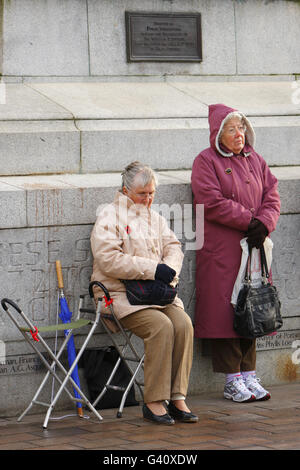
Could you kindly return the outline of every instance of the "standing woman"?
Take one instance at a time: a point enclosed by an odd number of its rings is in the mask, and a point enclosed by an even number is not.
[[[255,134],[249,120],[240,112],[222,104],[209,105],[210,147],[202,151],[195,159],[192,170],[192,188],[195,204],[204,204],[204,244],[202,249],[196,252],[196,293],[195,336],[199,338],[211,338],[213,371],[227,374],[223,397],[239,402],[270,399],[270,393],[261,386],[256,375],[256,341],[238,337],[233,328],[233,318],[234,312],[231,302],[232,291],[239,270],[241,259],[241,251],[240,240],[247,236],[249,246],[258,248],[262,246],[266,236],[274,231],[280,212],[280,201],[277,189],[277,181],[264,160],[254,149]]]

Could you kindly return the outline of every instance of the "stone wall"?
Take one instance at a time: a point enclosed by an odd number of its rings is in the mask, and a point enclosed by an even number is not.
[[[11,217],[3,215],[1,219],[0,242],[0,262],[1,296],[13,299],[38,326],[56,323],[57,319],[57,284],[55,266],[56,258],[61,260],[67,298],[72,312],[77,313],[79,294],[87,294],[92,265],[89,238],[99,204],[110,202],[120,183],[120,174],[106,174],[0,178],[1,190],[1,201]],[[300,239],[299,188],[300,167],[294,167],[292,172],[287,168],[272,169],[279,181],[279,189],[282,201],[282,213],[277,229],[272,237],[274,242],[273,276],[280,293],[285,321],[283,331],[275,338],[264,338],[258,341],[258,370],[265,383],[269,385],[298,379],[298,366],[292,362],[292,342],[300,337],[299,322],[299,276],[300,268],[299,247]],[[1,339],[6,345],[6,362],[0,366],[1,393],[0,397],[0,414],[5,415],[18,413],[30,399],[44,372],[41,364],[2,309],[0,313]],[[193,240],[191,212],[184,212],[184,207],[191,204],[190,171],[158,172],[160,183],[156,202],[158,210],[161,204],[178,205],[182,209],[171,214],[170,222],[183,244],[185,256],[181,278],[180,295],[189,314],[193,319],[195,297],[195,252],[190,245]],[[190,385],[190,394],[204,391],[221,390],[223,385],[222,374],[212,374],[209,354],[200,340],[195,340],[195,355]],[[108,344],[100,326],[90,346]],[[44,400],[50,400],[51,380],[45,391]],[[56,336],[48,334],[48,342],[54,346]],[[69,406],[68,399],[61,399],[59,407]],[[82,335],[76,334],[76,345],[81,345]],[[85,389],[85,382],[80,369],[82,384]]]
[[[238,109],[250,117],[257,135],[256,148],[271,166],[287,166],[300,164],[299,148],[300,144],[300,99],[293,99],[294,90],[290,81],[264,82],[213,82],[209,83],[168,81],[164,83],[153,82],[141,83],[56,83],[6,84],[6,105],[0,105],[0,146],[6,150],[0,153],[0,175],[20,175],[66,173],[97,173],[121,171],[126,163],[136,158],[142,159],[156,169],[189,169],[198,152],[209,145],[208,136],[207,103],[221,102]]]
[[[273,75],[292,75],[299,74],[300,54],[299,50],[300,34],[299,30],[300,14],[300,6],[298,2],[282,0],[265,1],[255,0],[100,0],[2,0],[0,12],[3,16],[2,25],[2,55],[1,72],[7,79],[16,80],[26,77],[30,80],[39,77],[56,80],[60,78],[87,79],[101,77],[105,80],[120,77],[139,77],[156,76],[160,79],[166,75],[180,75],[210,77],[215,79],[219,76],[239,77]],[[203,43],[203,61],[199,63],[126,63],[125,24],[125,11],[178,12],[200,12]]]
[[[191,203],[190,173],[193,160],[199,152],[209,144],[207,116],[209,103],[222,102],[246,113],[254,125],[257,137],[256,150],[262,154],[278,179],[282,206],[278,228],[272,236],[274,243],[273,276],[283,304],[284,327],[278,335],[258,340],[258,372],[266,386],[299,379],[298,364],[292,361],[293,341],[300,338],[299,317],[300,168],[299,141],[300,113],[299,84],[299,36],[300,4],[294,1],[226,0],[1,0],[0,4],[1,26],[1,71],[6,86],[0,90],[0,296],[16,301],[37,325],[57,322],[57,284],[54,261],[61,259],[67,297],[72,311],[76,313],[79,295],[87,292],[92,264],[89,239],[98,204],[110,202],[120,183],[120,171],[132,160],[139,159],[157,170],[160,183],[156,203],[178,206],[169,223],[175,230],[187,226],[189,230],[178,233],[185,252],[180,291],[187,312],[193,318],[195,295],[195,252],[189,245],[193,224],[191,212],[183,212]],[[126,55],[125,13],[126,11],[201,12],[203,59],[202,63],[127,63]],[[0,416],[15,415],[25,408],[42,378],[44,368],[0,307],[0,360],[4,347],[6,356],[0,367]],[[209,352],[206,343],[196,339],[190,393],[223,389],[223,375],[212,373]],[[106,345],[107,340],[100,327],[91,345]],[[51,394],[51,381],[42,399],[48,402]],[[70,403],[62,398],[58,407],[66,407]],[[78,346],[84,337],[80,334],[75,337]],[[49,342],[53,346],[56,338],[50,333]],[[81,370],[82,387],[86,383]]]

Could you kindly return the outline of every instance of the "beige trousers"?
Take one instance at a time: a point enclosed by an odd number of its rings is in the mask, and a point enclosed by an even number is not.
[[[155,401],[170,400],[171,396],[175,394],[187,395],[188,384],[193,355],[193,339],[194,335],[192,323],[189,317],[184,310],[176,306],[170,305],[161,310],[152,308],[137,311],[125,317],[120,320],[123,326],[130,330],[144,341],[145,356],[144,367],[144,403]]]

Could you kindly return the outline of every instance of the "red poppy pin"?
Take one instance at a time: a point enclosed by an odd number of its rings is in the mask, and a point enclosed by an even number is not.
[[[129,236],[131,232],[131,228],[127,225],[125,228],[125,229],[126,232]]]

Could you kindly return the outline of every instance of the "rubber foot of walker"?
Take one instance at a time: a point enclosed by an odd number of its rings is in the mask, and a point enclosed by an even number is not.
[[[121,418],[122,417],[122,413],[121,412],[117,412],[117,418]]]

